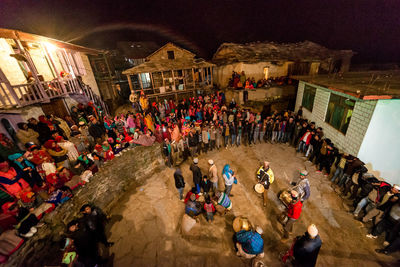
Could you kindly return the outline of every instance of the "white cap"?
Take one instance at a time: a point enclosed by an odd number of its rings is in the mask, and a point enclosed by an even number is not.
[[[310,236],[310,237],[314,238],[318,235],[318,231],[317,227],[313,224],[312,224],[308,226],[307,231]]]
[[[261,227],[259,226],[256,227],[256,232],[260,234],[260,235],[263,234],[263,231]]]
[[[394,187],[392,188],[394,188],[400,191],[400,186],[396,184],[392,186]]]
[[[208,160],[209,165],[213,165],[214,163],[215,162],[211,159]]]
[[[194,158],[193,161],[196,165],[197,164],[199,160],[197,159],[199,158]]]

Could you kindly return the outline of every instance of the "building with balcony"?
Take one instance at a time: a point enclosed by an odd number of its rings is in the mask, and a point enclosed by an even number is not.
[[[349,72],[342,74],[307,76],[294,76],[299,82],[296,103],[296,111],[301,105],[303,109],[303,117],[315,122],[317,126],[322,127],[326,137],[332,140],[336,147],[347,153],[357,156],[366,164],[369,171],[377,171],[376,177],[381,177],[393,184],[400,182],[400,167],[398,163],[400,156],[400,141],[399,137],[400,127],[400,70],[389,70],[385,71]]]
[[[18,122],[25,122],[28,118],[43,115],[53,114],[62,118],[69,114],[71,106],[81,103],[93,102],[107,112],[107,107],[103,102],[87,55],[97,55],[104,52],[60,41],[45,37],[9,29],[0,29],[0,132],[8,134],[11,138],[15,139],[14,134]]]
[[[212,88],[213,81],[212,70],[215,65],[200,58],[196,58],[195,54],[172,43],[168,43],[146,57],[143,63],[128,69],[123,72],[127,76],[131,92],[133,93],[142,89],[149,98],[169,97],[173,97],[177,99],[181,95],[191,95],[195,94],[197,90],[203,91]]]

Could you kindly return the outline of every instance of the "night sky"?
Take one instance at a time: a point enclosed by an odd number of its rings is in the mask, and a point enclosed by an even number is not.
[[[244,1],[224,0],[184,0],[178,1],[156,0],[105,1],[97,0],[66,1],[60,0],[29,0],[25,1],[11,0],[0,0],[0,27],[17,29],[95,48],[115,48],[116,41],[155,41],[161,45],[170,40],[206,58],[210,58],[222,42],[234,42],[243,43],[257,41],[295,42],[307,40],[313,41],[334,49],[351,49],[359,53],[354,59],[355,62],[400,62],[400,0],[309,0],[305,1],[277,0],[273,1],[265,0]]]

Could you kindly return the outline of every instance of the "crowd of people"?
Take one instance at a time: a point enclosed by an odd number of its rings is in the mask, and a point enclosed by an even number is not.
[[[237,181],[235,173],[227,163],[221,172],[226,189],[219,190],[218,185],[219,173],[213,160],[208,160],[209,168],[204,176],[198,164],[200,154],[236,146],[250,146],[264,142],[277,143],[287,143],[295,147],[299,153],[304,153],[308,160],[315,164],[318,172],[325,171],[325,176],[329,175],[333,167],[335,171],[330,180],[340,188],[344,196],[350,193],[350,198],[354,200],[354,216],[359,217],[362,213],[364,222],[374,218],[375,225],[369,237],[374,238],[383,232],[387,232],[385,247],[378,252],[389,253],[399,248],[399,185],[392,186],[370,174],[362,161],[356,157],[344,153],[334,146],[333,142],[324,136],[323,129],[303,118],[302,107],[296,112],[286,110],[270,114],[265,110],[257,112],[239,106],[234,99],[227,101],[222,91],[176,101],[168,100],[151,103],[142,91],[139,96],[132,99],[132,111],[113,117],[107,116],[91,103],[72,107],[70,115],[62,119],[52,115],[29,119],[27,123],[20,123],[17,135],[20,144],[16,144],[3,134],[0,135],[0,188],[8,198],[2,206],[3,213],[11,214],[16,217],[23,226],[18,230],[20,235],[27,238],[33,235],[37,230],[35,226],[44,212],[48,212],[72,197],[74,188],[87,182],[92,175],[104,164],[137,145],[149,146],[156,142],[162,143],[162,154],[168,167],[177,167],[186,160],[190,159],[194,187],[184,196],[185,181],[179,168],[174,172],[175,183],[180,199],[185,202],[185,213],[193,218],[203,213],[209,222],[213,221],[215,213],[223,215],[233,208],[231,189]],[[310,185],[307,178],[308,171],[302,170],[299,181],[293,183],[293,188],[288,191],[288,202],[285,216],[280,220],[284,227],[283,239],[289,236],[294,222],[299,218],[305,201],[310,197]],[[264,187],[263,200],[265,206],[268,202],[267,190],[275,178],[268,162],[264,162],[257,172],[258,181]],[[307,236],[311,241],[319,239],[312,227]],[[93,261],[92,253],[88,262]],[[71,230],[73,225],[67,228]]]
[[[274,85],[277,85],[292,84],[292,80],[289,78],[284,76],[280,77],[272,77],[268,79],[263,78],[256,81],[254,77],[246,77],[245,71],[240,72],[232,71],[232,75],[228,83],[229,87],[238,88],[250,89],[261,88],[268,88]]]

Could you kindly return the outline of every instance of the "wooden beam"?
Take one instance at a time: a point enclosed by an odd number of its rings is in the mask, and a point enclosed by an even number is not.
[[[154,82],[153,77],[151,72],[150,71],[150,75],[152,86],[153,91],[154,89]]]
[[[143,89],[143,85],[142,80],[139,72],[138,77],[141,89],[142,91]]]
[[[211,76],[210,74],[211,80],[211,87],[213,87],[213,81],[212,76],[213,70],[212,72],[212,67],[210,67],[210,72]]]
[[[172,74],[172,76],[174,87],[174,92],[176,89],[176,85],[175,81],[174,70],[171,70]]]
[[[134,91],[131,79],[130,74],[125,75],[127,76],[128,82],[130,89],[131,92],[133,95]]]
[[[186,85],[185,78],[186,74],[185,76],[185,70],[182,70],[183,78],[183,82],[184,90],[186,90]]]
[[[164,90],[165,90],[165,82],[164,78],[163,71],[161,71],[162,78]]]
[[[195,79],[194,72],[194,68],[192,68],[192,72],[193,82],[193,87],[195,88],[196,87],[195,84]]]

